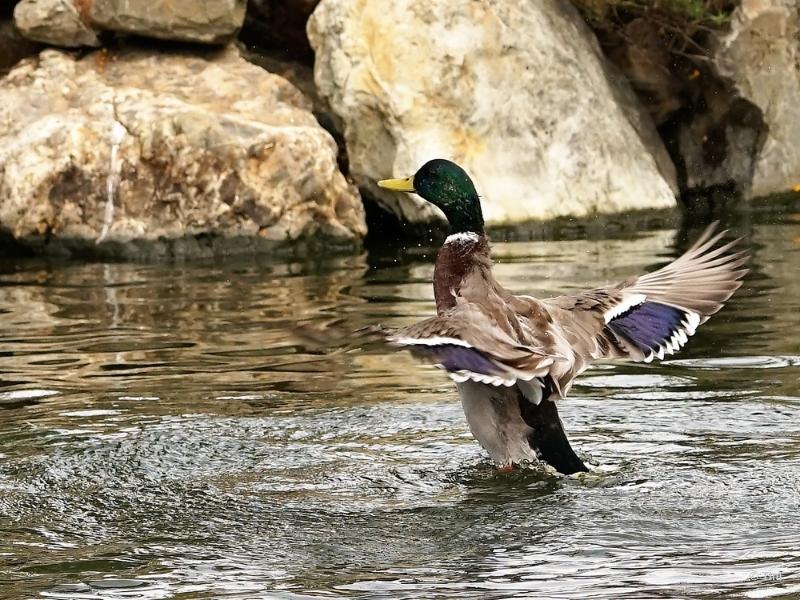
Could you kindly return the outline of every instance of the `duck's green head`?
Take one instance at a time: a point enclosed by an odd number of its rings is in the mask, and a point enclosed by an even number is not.
[[[450,161],[442,159],[435,159],[426,163],[411,177],[403,179],[390,179],[378,181],[378,185],[386,189],[405,192],[414,192],[443,211],[450,225],[451,233],[474,232],[483,234],[484,224],[479,198],[471,179],[462,168]]]

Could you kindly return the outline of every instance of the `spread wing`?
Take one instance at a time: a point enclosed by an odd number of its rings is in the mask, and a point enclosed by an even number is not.
[[[608,287],[542,300],[509,294],[492,281],[480,302],[457,298],[455,306],[443,314],[404,328],[390,330],[372,326],[349,335],[350,347],[363,346],[369,342],[389,343],[409,350],[414,356],[443,368],[456,383],[470,380],[495,386],[517,386],[528,399],[536,404],[553,394],[563,397],[574,378],[595,358],[625,358],[646,362],[677,352],[700,325],[716,312],[741,284],[741,279],[748,270],[743,266],[749,258],[745,252],[730,252],[736,242],[720,243],[725,232],[715,234],[716,223],[708,228],[685,254],[659,270]]]
[[[516,384],[530,400],[538,404],[541,399],[542,378],[548,374],[554,362],[563,359],[536,341],[533,330],[525,319],[514,319],[518,335],[513,335],[498,324],[498,319],[488,313],[486,307],[462,301],[443,315],[427,319],[411,326],[387,332],[387,339],[391,344],[406,348],[417,358],[431,362],[447,371],[450,377],[458,383],[470,380],[495,386],[512,386]],[[529,343],[524,343],[519,340],[524,338]]]
[[[719,310],[741,284],[741,280],[748,270],[744,266],[749,257],[745,251],[731,252],[738,240],[721,244],[725,232],[715,233],[715,223],[708,227],[687,252],[671,263],[651,273],[612,286],[544,300],[544,304],[559,321],[570,344],[586,359],[625,357],[638,361],[651,362],[656,356],[660,359],[679,350],[702,323]]]

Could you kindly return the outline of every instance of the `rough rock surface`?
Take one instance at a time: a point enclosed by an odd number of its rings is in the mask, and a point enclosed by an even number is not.
[[[0,20],[0,76],[5,75],[9,69],[22,59],[33,54],[37,53],[40,47],[39,45],[23,37],[11,21]]]
[[[16,7],[14,15],[17,25],[24,35],[30,39],[62,47],[99,46],[98,31],[108,31],[171,40],[217,44],[225,43],[233,39],[243,24],[247,0],[182,0],[178,2],[130,2],[126,0],[21,0]]]
[[[448,157],[464,165],[477,182],[489,223],[506,223],[563,216],[675,206],[674,195],[624,110],[617,104],[592,35],[571,5],[555,0],[527,3],[504,0],[322,0],[309,21],[308,35],[316,54],[315,77],[319,90],[345,124],[345,134],[352,175],[380,204],[406,220],[420,222],[437,218],[433,209],[411,196],[390,193],[375,187],[374,181],[387,176],[409,174],[431,157]]]
[[[335,139],[338,149],[338,161],[340,169],[343,173],[350,173],[345,144],[342,134],[343,126],[337,116],[332,112],[328,103],[319,95],[314,81],[313,68],[300,62],[286,59],[283,53],[260,48],[248,47],[240,42],[237,46],[244,58],[270,72],[286,79],[306,96],[311,105],[313,114],[322,127],[326,129]]]
[[[77,3],[72,0],[22,0],[15,6],[14,17],[16,25],[24,36],[32,40],[64,47],[96,46],[100,45],[96,32],[87,24],[85,16],[79,11]]]
[[[730,31],[722,40],[714,62],[722,75],[730,79],[740,96],[759,108],[767,134],[752,163],[751,180],[743,186],[745,194],[751,197],[786,191],[800,182],[800,7],[796,0],[743,0],[741,6],[735,11]]]
[[[676,168],[647,110],[628,83],[623,74],[611,63],[605,63],[604,66],[613,96],[629,122],[654,160],[659,173],[670,187],[673,194],[677,196],[680,192],[678,184]]]
[[[211,43],[223,43],[232,39],[243,24],[247,0],[186,0],[162,2],[132,2],[128,0],[92,0],[89,12],[90,19],[96,27],[112,31],[131,33],[149,37],[183,41]]]
[[[115,54],[95,53],[80,60],[59,51],[46,50],[35,60],[24,61],[0,82],[0,232],[33,247],[134,255],[140,242],[173,241],[176,254],[205,252],[192,240],[239,239],[225,249],[247,252],[259,247],[273,248],[287,241],[312,238],[352,244],[365,234],[363,208],[357,193],[336,167],[336,144],[312,117],[306,99],[286,81],[246,62],[232,49],[197,56],[128,50]]]

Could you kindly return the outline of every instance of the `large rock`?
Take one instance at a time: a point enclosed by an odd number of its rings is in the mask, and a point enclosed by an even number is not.
[[[123,32],[164,39],[208,43],[223,43],[231,40],[243,24],[247,0],[184,0],[164,2],[132,2],[128,0],[92,0],[89,12],[91,20],[96,27],[117,32]]]
[[[800,182],[800,7],[796,0],[742,0],[741,6],[734,13],[730,31],[722,40],[714,60],[721,75],[731,80],[738,96],[757,107],[766,130],[764,139],[760,141],[755,154],[751,159],[750,178],[742,182],[742,188],[747,196],[761,196],[787,190]],[[754,128],[751,135],[758,136],[762,132]]]
[[[95,46],[100,45],[96,32],[86,23],[86,16],[79,11],[76,3],[71,0],[22,0],[15,6],[14,17],[16,25],[24,36],[32,40],[54,45],[66,47]]]
[[[352,174],[383,206],[407,220],[419,222],[436,218],[434,209],[407,195],[388,193],[376,187],[373,181],[392,175],[409,174],[430,158],[446,157],[465,165],[483,195],[486,218],[493,223],[675,206],[675,196],[625,110],[617,102],[594,37],[571,6],[557,0],[521,3],[511,0],[322,0],[308,23],[309,39],[316,53],[315,78],[320,91],[345,124],[345,136]]]
[[[268,49],[252,47],[240,42],[236,44],[243,57],[250,62],[286,79],[303,93],[310,102],[313,114],[322,127],[326,129],[335,139],[338,149],[338,164],[343,173],[349,173],[345,143],[341,132],[343,127],[336,115],[331,112],[329,104],[319,95],[314,80],[312,67],[297,61],[287,59],[283,53]]]
[[[127,0],[21,0],[15,9],[15,20],[20,30],[30,39],[64,47],[99,46],[97,32],[103,30],[162,39],[216,44],[225,43],[233,39],[243,24],[247,0],[182,0],[178,2],[131,2]]]
[[[348,184],[336,166],[336,144],[310,114],[307,100],[285,80],[246,62],[231,49],[200,56],[176,53],[153,54],[134,50],[108,55],[97,53],[78,60],[54,49],[42,52],[38,61],[24,61],[0,82],[0,231],[27,245],[128,254],[135,253],[140,241],[171,242],[178,253],[204,252],[191,240],[235,240],[225,251],[286,246],[285,242],[312,238],[352,244],[365,234],[363,208],[356,190]]]

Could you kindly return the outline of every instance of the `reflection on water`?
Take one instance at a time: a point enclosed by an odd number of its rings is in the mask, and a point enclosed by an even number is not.
[[[561,411],[571,438],[596,466],[593,473],[570,479],[535,473],[496,474],[469,434],[451,383],[441,373],[386,350],[330,354],[305,348],[290,335],[293,323],[360,325],[408,323],[431,314],[431,261],[426,251],[332,259],[319,264],[225,263],[180,265],[5,263],[0,278],[0,582],[3,598],[485,598],[798,597],[800,593],[800,415],[799,221],[788,216],[777,223],[747,225],[738,232],[754,250],[752,272],[730,306],[707,324],[679,357],[660,365],[598,365],[581,377]],[[688,241],[673,231],[654,231],[617,240],[496,243],[497,276],[515,290],[548,295],[612,281],[663,263]]]

